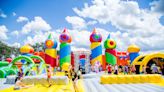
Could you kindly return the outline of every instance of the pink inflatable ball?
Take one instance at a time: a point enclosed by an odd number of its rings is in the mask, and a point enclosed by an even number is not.
[[[90,36],[90,42],[101,42],[102,41],[102,37],[101,34],[96,31],[96,30],[95,28]]]
[[[72,42],[72,38],[68,32],[67,29],[64,29],[62,33],[59,38],[60,42],[61,43],[65,42],[66,43],[71,43]]]

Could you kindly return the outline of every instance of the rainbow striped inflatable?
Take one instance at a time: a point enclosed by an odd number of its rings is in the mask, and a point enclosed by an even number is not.
[[[102,65],[102,48],[101,44],[102,38],[101,34],[99,34],[96,30],[95,28],[90,36],[90,40],[91,44],[90,49],[91,47],[91,62],[92,66],[95,62],[100,62]]]
[[[67,71],[68,69],[69,64],[70,66],[71,60],[71,47],[69,43],[71,43],[72,39],[70,35],[69,34],[65,28],[62,34],[61,33],[59,40],[60,38],[60,44],[61,42],[60,47],[60,66],[62,69],[63,70]]]

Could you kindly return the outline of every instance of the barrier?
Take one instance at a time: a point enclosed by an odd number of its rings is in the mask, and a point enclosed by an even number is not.
[[[100,78],[100,83],[103,84],[121,84],[136,83],[158,83],[162,80],[162,76],[158,74],[148,74],[146,75],[102,75]]]
[[[22,80],[23,83],[28,84],[38,84],[45,85],[49,85],[49,82],[47,80],[47,76],[25,76]],[[69,80],[67,76],[52,76],[50,79],[50,83],[53,85],[67,85],[69,82]]]

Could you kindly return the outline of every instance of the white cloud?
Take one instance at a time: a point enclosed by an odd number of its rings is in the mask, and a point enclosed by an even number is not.
[[[52,28],[51,27],[44,19],[41,19],[43,18],[38,16],[33,18],[35,19],[31,21],[24,25],[22,29],[22,33],[24,34],[28,34],[29,32],[33,31],[37,32],[35,31],[48,31]]]
[[[14,12],[11,14],[14,16],[16,16],[16,13]]]
[[[24,44],[29,44],[33,45],[37,43],[41,43],[46,41],[45,40],[49,37],[48,36],[51,32],[53,39],[58,41],[59,39],[58,40],[59,36],[59,33],[56,31],[57,32],[51,31],[48,32],[41,32],[37,34],[36,34],[33,36],[29,36],[24,40]]]
[[[68,16],[65,18],[68,23],[72,24],[73,29],[81,29],[86,28],[86,25],[85,20],[79,17],[75,16],[69,17],[71,16]]]
[[[81,30],[82,29],[86,29],[87,27],[87,26],[96,24],[98,22],[94,20],[95,21],[88,21],[88,22],[83,19],[83,18],[76,16],[68,16],[65,18],[67,22],[71,24],[73,29]]]
[[[90,21],[86,24],[89,25],[93,25],[97,23],[97,21]]]
[[[117,50],[126,50],[128,46],[129,45],[134,43],[140,46],[142,51],[155,50],[160,50],[164,49],[164,39],[161,38],[164,38],[164,26],[161,25],[159,21],[160,15],[149,10],[144,9],[140,9],[138,3],[135,1],[131,1],[113,0],[93,0],[91,5],[86,3],[82,9],[74,8],[73,9],[80,17],[87,18],[97,21],[101,24],[108,24],[110,23],[118,29],[119,30],[115,32],[111,32],[111,36],[117,41]],[[104,30],[103,28],[104,32],[109,32],[109,30]],[[104,33],[103,36],[105,35]]]
[[[5,18],[7,18],[7,15],[1,12],[0,13],[0,17]]]
[[[8,39],[7,32],[8,30],[5,25],[0,25],[0,40],[7,40]]]
[[[20,33],[16,30],[10,33],[14,36],[18,36],[19,34]]]
[[[28,18],[23,16],[19,16],[21,17],[17,17],[19,18],[15,21],[20,22],[27,22],[28,20]]]

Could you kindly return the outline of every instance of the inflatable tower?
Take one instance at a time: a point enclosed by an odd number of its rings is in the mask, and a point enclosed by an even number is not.
[[[57,49],[56,51],[57,46],[57,42],[52,40],[51,35],[51,33],[48,37],[48,38],[45,42],[45,48],[46,46],[45,53],[45,61],[46,63],[51,65],[51,67],[55,67],[56,66],[57,56]]]
[[[59,51],[60,55],[60,67],[63,69],[61,70],[67,71],[69,66],[71,63],[71,49],[70,44],[72,40],[72,38],[68,32],[67,29],[64,29],[64,30],[60,36],[59,39],[61,44],[60,45],[60,53]]]
[[[116,52],[115,47],[116,49],[116,42],[112,39],[110,39],[110,34],[109,34],[105,42],[104,41],[104,46],[106,50],[105,51],[105,58],[107,63],[113,65],[115,65],[117,63]]]
[[[127,50],[129,54],[130,59],[130,63],[132,63],[135,58],[139,56],[139,54],[140,48],[138,46],[134,45],[130,45]]]
[[[101,34],[99,34],[96,30],[95,28],[90,36],[90,40],[91,44],[90,46],[91,50],[91,63],[92,65],[96,63],[94,62],[100,62],[101,65],[102,63],[102,48],[101,44],[102,38]]]

